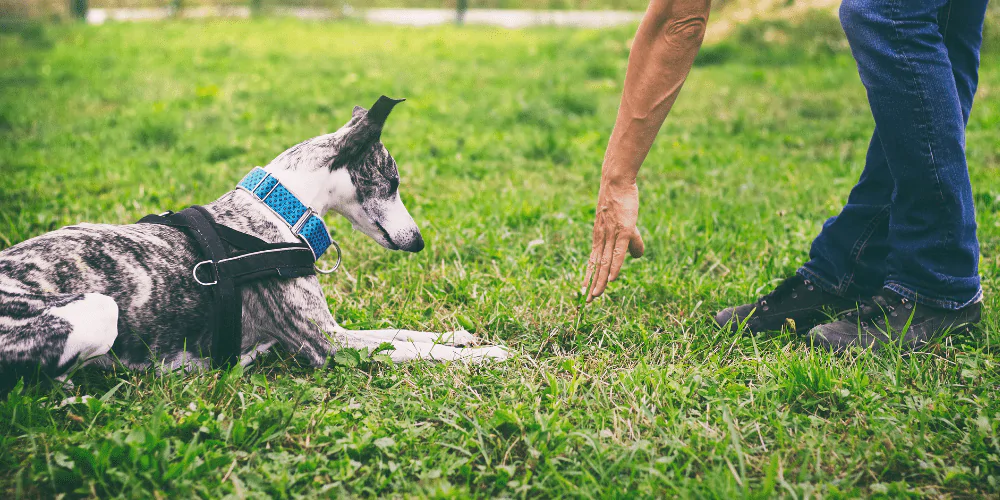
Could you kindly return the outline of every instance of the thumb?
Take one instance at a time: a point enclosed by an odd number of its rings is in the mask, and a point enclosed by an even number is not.
[[[630,255],[634,258],[640,258],[644,253],[644,244],[640,234],[638,228],[635,228],[634,232],[630,240],[628,250],[629,248]]]

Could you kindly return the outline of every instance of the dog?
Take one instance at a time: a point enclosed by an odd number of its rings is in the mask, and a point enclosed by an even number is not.
[[[202,258],[189,237],[176,228],[153,224],[111,225],[81,223],[32,238],[0,252],[0,380],[13,382],[17,377],[41,374],[58,380],[82,364],[168,371],[205,369],[211,365],[211,293],[191,271]],[[263,169],[318,215],[333,211],[347,218],[353,226],[389,250],[420,252],[424,247],[423,237],[399,196],[400,179],[395,161],[381,141],[382,120],[369,119],[369,110],[355,106],[350,120],[336,132],[309,139],[283,152]],[[257,281],[242,288],[242,338],[239,362],[246,365],[276,345],[304,359],[313,367],[322,367],[339,347],[376,349],[386,341],[394,347],[388,355],[396,362],[416,360],[473,361],[508,358],[508,351],[501,346],[470,347],[480,340],[465,330],[438,333],[391,329],[352,332],[339,326],[329,310],[318,278],[313,276]],[[279,216],[246,189],[233,189],[205,207],[217,222],[270,243],[294,243],[300,240]]]

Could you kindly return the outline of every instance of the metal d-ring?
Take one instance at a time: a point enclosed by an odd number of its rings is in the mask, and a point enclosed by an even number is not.
[[[342,252],[340,247],[338,243],[333,239],[331,234],[331,244],[335,249],[337,253],[337,261],[333,268],[325,270],[318,267],[319,266],[313,265],[316,271],[321,274],[330,274],[336,271],[340,267],[342,260]]]
[[[218,284],[218,278],[216,277],[215,281],[211,282],[204,282],[200,280],[197,274],[198,269],[203,265],[208,264],[214,263],[210,260],[206,260],[196,264],[193,269],[192,273],[194,278],[197,283],[203,286],[210,286]]]

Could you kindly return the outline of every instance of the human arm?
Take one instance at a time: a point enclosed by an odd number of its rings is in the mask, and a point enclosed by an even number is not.
[[[641,257],[645,248],[636,226],[638,214],[638,191],[636,180],[639,169],[647,155],[660,128],[676,99],[693,63],[703,39],[710,8],[710,0],[652,0],[642,19],[631,47],[621,103],[604,159],[593,234],[593,243],[584,283],[588,303],[603,293],[609,280],[616,281],[627,251],[634,257]]]

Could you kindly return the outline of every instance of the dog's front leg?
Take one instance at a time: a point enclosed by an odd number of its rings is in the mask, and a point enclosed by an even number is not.
[[[389,340],[394,349],[388,353],[391,359],[396,362],[403,362],[416,360],[482,362],[488,360],[500,360],[507,359],[510,355],[506,348],[499,346],[488,346],[477,348],[464,348],[434,343],[399,340]],[[343,339],[346,345],[370,343],[372,331],[344,331],[336,336],[338,340]]]
[[[276,342],[286,351],[308,361],[311,366],[318,368],[324,366],[337,349],[344,346],[377,348],[381,341],[372,339],[367,342],[356,341],[346,344],[338,340],[343,329],[338,325],[329,310],[320,285],[315,275],[286,281],[276,281],[244,288],[244,353],[252,352],[258,345]],[[254,331],[248,333],[248,327]]]
[[[419,332],[407,330],[394,330],[355,331],[345,329],[338,325],[329,310],[318,281],[315,277],[306,277],[255,289],[252,301],[260,305],[275,322],[266,330],[289,352],[296,353],[307,360],[315,367],[323,366],[339,348],[367,348],[372,352],[385,342],[391,343],[395,350],[388,353],[392,360],[399,362],[415,360],[458,361],[476,362],[491,359],[506,359],[509,355],[505,348],[497,346],[478,348],[459,348],[454,345],[475,343],[477,339],[473,335],[463,331],[444,333]]]
[[[442,333],[417,331],[402,329],[381,329],[377,330],[350,331],[342,330],[383,342],[406,342],[436,344],[455,347],[462,346],[471,346],[480,344],[481,340],[473,334],[463,329]]]
[[[392,361],[401,362],[419,360],[480,362],[491,359],[500,360],[508,358],[509,354],[505,347],[497,346],[487,346],[480,348],[462,348],[455,345],[470,345],[480,342],[478,338],[464,330],[444,333],[424,332],[394,329],[376,330],[347,330],[337,325],[333,341],[336,345],[350,347],[370,347],[374,344],[390,343],[394,349],[388,353]]]

